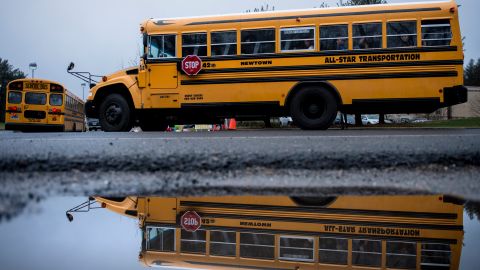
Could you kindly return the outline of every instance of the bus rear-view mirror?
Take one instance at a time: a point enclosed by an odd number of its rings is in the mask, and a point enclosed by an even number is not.
[[[75,65],[73,62],[71,62],[68,67],[67,70],[68,71],[74,70],[73,69]]]

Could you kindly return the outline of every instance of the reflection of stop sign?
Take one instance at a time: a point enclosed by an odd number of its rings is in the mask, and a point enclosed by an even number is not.
[[[182,69],[186,74],[190,76],[194,76],[198,74],[201,71],[202,67],[202,62],[200,58],[198,56],[194,55],[187,55],[182,61]]]
[[[201,217],[194,211],[187,211],[187,212],[183,214],[180,221],[181,223],[181,227],[185,230],[190,232],[194,232],[198,230],[200,228],[201,224]]]

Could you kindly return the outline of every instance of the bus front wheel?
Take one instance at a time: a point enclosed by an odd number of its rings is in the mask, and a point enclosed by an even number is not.
[[[303,129],[310,130],[324,130],[329,128],[333,122],[336,116],[338,107],[336,99],[330,91],[322,87],[310,86],[302,89],[294,96],[290,108],[290,112],[294,122],[298,126]]]
[[[103,130],[109,132],[115,132],[128,131],[132,128],[131,113],[131,109],[128,103],[122,95],[116,94],[111,94],[106,97],[102,102],[99,109],[99,119]]]

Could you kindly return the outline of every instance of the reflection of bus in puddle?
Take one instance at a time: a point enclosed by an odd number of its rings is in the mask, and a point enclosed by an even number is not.
[[[138,217],[143,234],[142,248],[139,258],[145,266],[214,269],[236,268],[243,269],[458,269],[463,239],[463,205],[456,200],[445,196],[374,196],[370,197],[342,196],[337,198],[321,199],[281,197],[242,197],[168,198],[154,197],[96,198],[98,202],[102,202],[107,208],[120,214]],[[193,233],[180,224],[185,212],[196,212],[202,219]]]

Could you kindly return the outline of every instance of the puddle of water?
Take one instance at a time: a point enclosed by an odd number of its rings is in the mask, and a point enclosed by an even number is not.
[[[74,221],[69,223],[64,211],[83,202],[84,198],[51,198],[28,208],[21,215],[0,224],[0,269],[145,269],[145,265],[171,269],[165,266],[179,266],[184,268],[213,269],[224,269],[231,266],[247,269],[285,268],[290,269],[330,269],[335,265],[369,265],[378,268],[382,266],[424,269],[476,269],[480,261],[478,255],[480,235],[480,225],[477,215],[471,220],[463,206],[439,200],[443,196],[387,196],[365,197],[344,196],[333,199],[313,200],[304,198],[274,197],[145,198],[130,197],[123,200],[117,197],[112,200],[96,199],[105,202],[106,209],[94,209],[86,213],[73,213]]]
[[[139,243],[141,242],[141,235],[138,229],[138,221],[118,215],[109,211],[103,210],[76,215],[76,220],[71,223],[65,218],[65,210],[86,200],[84,198],[52,198],[41,202],[36,206],[30,207],[21,215],[14,218],[7,222],[0,223],[0,269],[35,269],[39,270],[64,269],[78,270],[83,269],[144,269],[138,262]]]

